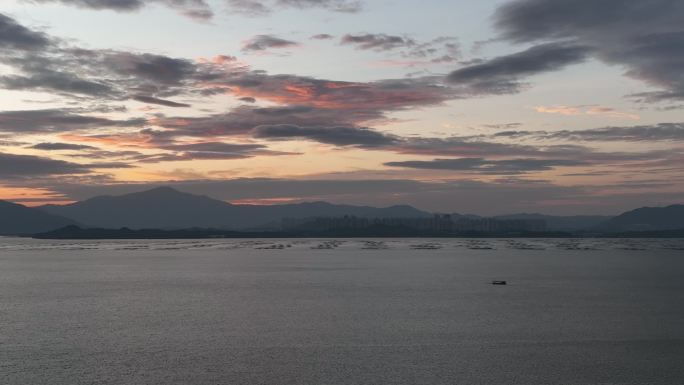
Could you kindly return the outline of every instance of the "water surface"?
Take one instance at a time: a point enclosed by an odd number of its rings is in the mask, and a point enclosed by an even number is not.
[[[684,240],[443,240],[264,240],[46,241],[0,238],[0,384],[36,385],[117,384],[523,384],[527,385],[650,384],[684,384]],[[492,286],[491,280],[508,280],[508,286]]]

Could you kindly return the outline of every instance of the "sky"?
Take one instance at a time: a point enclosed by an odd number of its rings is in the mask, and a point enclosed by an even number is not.
[[[489,215],[528,212],[569,215],[614,214],[637,207],[684,203],[684,2],[677,0],[449,0],[58,0],[3,0],[0,4],[0,199],[28,205],[63,204],[104,194],[117,195],[164,185],[234,203],[267,204],[313,201],[381,206],[408,204],[427,211]]]

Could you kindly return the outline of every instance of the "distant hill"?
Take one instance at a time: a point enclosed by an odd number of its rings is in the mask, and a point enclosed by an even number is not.
[[[22,205],[4,201],[0,201],[0,235],[23,235],[44,232],[75,224],[75,221],[59,216],[47,213],[37,209],[31,208]]]
[[[546,220],[548,231],[577,231],[593,229],[600,224],[606,222],[613,217],[607,216],[555,216],[539,214],[515,214],[511,215],[498,216],[495,218],[506,220],[511,219],[523,219]]]
[[[396,206],[385,208],[379,208],[360,206],[338,205],[320,202],[266,206],[246,205],[235,205],[207,197],[185,193],[166,186],[146,191],[119,196],[102,196],[63,206],[50,205],[39,208],[45,212],[70,218],[87,226],[110,228],[128,227],[134,229],[177,229],[192,228],[247,229],[279,224],[282,218],[302,218],[322,216],[331,217],[350,215],[361,217],[420,217],[432,215],[409,206]]]
[[[655,231],[684,229],[684,205],[674,205],[666,207],[647,207],[641,208],[627,212],[604,222],[596,227],[597,231],[620,232],[643,231]]]

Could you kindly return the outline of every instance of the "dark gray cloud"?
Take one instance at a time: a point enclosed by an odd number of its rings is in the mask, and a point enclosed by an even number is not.
[[[495,15],[495,24],[501,32],[503,38],[517,42],[574,41],[577,45],[592,47],[591,56],[610,64],[616,64],[627,69],[626,74],[661,89],[651,93],[637,95],[643,100],[684,99],[684,78],[681,70],[684,66],[684,2],[675,0],[604,0],[600,1],[588,0],[513,0],[499,8]]]
[[[510,156],[545,158],[563,158],[575,156],[579,154],[586,155],[589,149],[581,146],[567,145],[536,146],[517,143],[504,143],[491,141],[478,137],[410,137],[403,139],[399,145],[391,147],[396,152],[406,154],[463,157],[512,157]]]
[[[55,71],[45,68],[35,71],[28,76],[14,75],[0,76],[0,85],[7,89],[16,90],[29,90],[51,92],[55,92],[59,94],[73,94],[105,97],[112,94],[115,91],[108,85],[100,82],[87,80],[78,77],[73,74]]]
[[[459,96],[456,91],[444,85],[441,77],[425,77],[405,79],[389,79],[371,82],[352,82],[338,81],[293,75],[270,75],[259,71],[247,72],[212,80],[215,87],[224,87],[237,96],[244,97],[251,97],[291,106],[304,106],[321,109],[343,111],[347,114],[354,114],[380,116],[385,112],[439,104]]]
[[[465,172],[474,172],[479,174],[502,175],[511,175],[522,174],[537,171],[546,171],[561,166],[578,166],[585,165],[585,162],[577,160],[551,159],[527,159],[523,158],[517,159],[495,160],[490,160],[482,158],[458,158],[454,159],[437,159],[426,161],[402,161],[385,163],[386,166],[418,169],[445,170]]]
[[[514,0],[506,3],[495,12],[495,25],[502,33],[503,37],[518,42],[552,39],[566,39],[581,35],[597,37],[598,30],[605,33],[607,38],[620,38],[672,30],[682,28],[684,4],[676,0],[649,0],[645,1],[627,0],[604,0],[600,1],[584,0]],[[645,25],[654,29],[644,30]],[[627,36],[619,36],[620,33],[627,33]]]
[[[226,142],[198,142],[200,143],[173,144],[162,146],[163,149],[173,151],[175,153],[149,157],[144,162],[179,161],[199,159],[243,159],[258,156],[269,156],[292,155],[293,153],[280,152],[269,150],[266,146],[259,144],[225,143]]]
[[[161,105],[169,107],[191,107],[191,105],[189,104],[175,102],[168,100],[161,99],[149,96],[142,95],[138,95],[133,97],[134,100],[145,103],[152,104]]]
[[[309,9],[316,8],[323,9],[335,12],[350,13],[356,13],[362,11],[362,2],[358,0],[225,0],[233,12],[240,13],[251,16],[262,16],[267,15],[279,9],[285,9],[289,8],[300,9]]]
[[[329,34],[318,34],[311,36],[311,39],[318,40],[327,40],[334,39],[334,36]]]
[[[0,86],[8,89],[34,91],[41,91],[77,99],[88,97],[103,102],[128,99],[132,95],[145,95],[157,98],[163,98],[182,93],[191,93],[200,84],[226,72],[226,66],[218,63],[199,63],[189,60],[169,57],[162,55],[111,50],[95,50],[76,47],[69,45],[64,41],[27,28],[1,14],[0,25],[5,25],[4,50],[0,62],[14,69],[13,73],[0,76]]]
[[[455,37],[441,36],[430,41],[419,43],[402,52],[402,56],[409,58],[417,58],[430,59],[431,62],[436,63],[447,63],[456,62],[461,55],[461,48],[459,40]]]
[[[103,163],[81,164],[35,156],[0,153],[0,180],[23,179],[34,177],[52,176],[74,174],[84,174],[89,173],[96,169],[131,168],[130,164],[113,162]]]
[[[62,132],[87,129],[95,129],[107,127],[139,127],[145,124],[147,120],[141,119],[113,120],[105,118],[83,115],[68,109],[44,109],[37,110],[0,111],[0,132],[8,132],[20,134],[25,133],[54,132]]]
[[[120,75],[154,83],[154,84],[177,85],[194,74],[197,68],[192,61],[185,59],[172,58],[167,56],[150,54],[137,54],[128,52],[102,51],[100,60],[105,67]]]
[[[157,117],[153,123],[163,128],[163,131],[144,130],[148,146],[172,143],[179,138],[190,138],[205,139],[235,137],[271,140],[306,140],[336,146],[350,146],[405,154],[448,157],[508,159],[512,157],[547,160],[567,160],[566,165],[588,162],[594,165],[629,163],[658,159],[670,164],[676,161],[676,153],[671,151],[627,152],[601,152],[586,146],[575,144],[528,144],[503,142],[499,139],[521,138],[535,134],[522,131],[508,131],[488,136],[456,137],[404,137],[380,132],[363,126],[364,122],[384,118],[375,111],[355,110],[353,105],[346,109],[329,109],[306,106],[274,107],[257,107],[243,105],[227,113],[195,118],[171,117]],[[663,127],[662,136],[671,131],[678,129]],[[535,135],[551,135],[542,132]],[[329,125],[336,121],[338,125]]]
[[[207,20],[212,18],[213,12],[207,3],[203,0],[26,0],[35,3],[58,3],[96,10],[110,10],[122,12],[128,12],[138,10],[150,4],[160,4],[177,10],[183,14],[190,17],[201,20]]]
[[[294,47],[300,45],[296,42],[284,39],[271,35],[257,35],[245,42],[242,47],[243,52],[267,51],[271,49],[278,49]]]
[[[337,146],[354,146],[370,148],[379,147],[383,147],[399,142],[398,138],[393,136],[384,134],[370,129],[354,127],[305,127],[289,124],[281,124],[277,125],[263,125],[255,127],[252,134],[255,138],[283,140],[304,139]]]
[[[49,151],[77,150],[95,150],[98,148],[91,146],[78,144],[66,143],[62,143],[47,142],[43,143],[39,143],[29,147],[35,149]]]
[[[29,50],[42,49],[50,44],[50,39],[43,33],[29,29],[19,24],[13,19],[0,13],[0,49],[8,49]]]
[[[225,56],[199,62],[159,55],[111,50],[93,50],[67,46],[56,40],[50,40],[47,48],[28,51],[12,51],[10,55],[0,57],[0,62],[14,68],[17,73],[0,77],[0,84],[7,88],[31,91],[43,91],[76,99],[82,103],[85,97],[99,104],[136,98],[148,102],[171,106],[181,106],[168,99],[177,96],[209,96],[219,93],[229,93],[245,101],[263,100],[283,105],[302,106],[310,110],[320,110],[319,115],[329,118],[324,124],[282,120],[266,122],[262,124],[291,124],[313,126],[347,126],[353,119],[354,125],[376,119],[385,119],[386,112],[439,104],[458,96],[454,90],[443,84],[440,76],[405,79],[392,79],[373,82],[344,82],[293,75],[271,75],[261,71],[254,71],[233,60],[225,60]],[[292,44],[269,38],[256,39],[253,49]]]
[[[20,155],[0,153],[0,179],[8,179],[23,178],[35,176],[41,176],[85,173],[91,171],[82,165],[59,160],[55,160],[47,158],[25,155]]]
[[[417,44],[413,39],[401,36],[382,34],[363,34],[359,35],[347,34],[340,39],[341,44],[354,45],[356,48],[364,50],[385,51],[401,48],[405,48],[413,46]]]
[[[347,34],[340,38],[340,44],[353,46],[357,49],[364,50],[370,50],[378,52],[396,52],[401,57],[409,59],[429,59],[429,62],[436,63],[455,62],[460,55],[460,45],[457,38],[445,36],[438,37],[429,41],[421,42],[409,37],[405,36],[365,33],[367,34]]]
[[[477,64],[465,67],[452,72],[447,77],[447,82],[466,88],[470,94],[501,94],[518,92],[524,84],[524,79],[537,74],[561,69],[571,64],[581,63],[587,59],[591,49],[582,45],[561,42],[542,44],[514,54],[499,57]]]
[[[158,134],[163,135],[170,139],[176,137],[187,136],[196,138],[222,136],[249,136],[256,127],[263,126],[291,125],[301,127],[321,127],[330,122],[335,122],[343,126],[354,126],[357,121],[369,118],[379,118],[378,113],[352,112],[345,113],[345,111],[320,109],[307,106],[275,107],[258,107],[243,105],[223,114],[217,114],[204,117],[178,117],[174,116],[157,118],[153,123],[167,130]]]
[[[288,6],[303,9],[317,7],[326,9],[337,12],[353,13],[358,12],[362,9],[362,1],[358,0],[277,0],[275,4],[282,6]]]
[[[556,139],[576,141],[603,141],[607,142],[624,141],[631,142],[684,141],[684,123],[662,123],[655,125],[644,125],[625,127],[605,127],[592,129],[578,130],[544,131],[504,131],[494,134],[494,137],[520,138],[527,137],[541,139]]]

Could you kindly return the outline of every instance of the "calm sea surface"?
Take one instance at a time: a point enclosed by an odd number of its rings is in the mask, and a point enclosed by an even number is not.
[[[533,385],[684,384],[684,240],[361,240],[327,240],[89,241],[41,241],[0,237],[0,384],[17,385],[140,384],[255,384],[352,385],[510,384]],[[491,280],[508,280],[508,286],[492,286]]]

